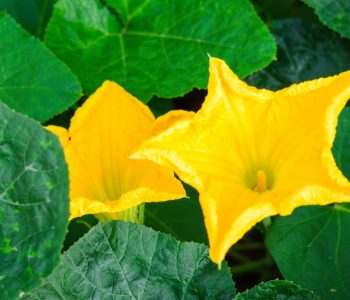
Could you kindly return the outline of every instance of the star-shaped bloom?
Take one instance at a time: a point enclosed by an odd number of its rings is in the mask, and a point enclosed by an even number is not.
[[[148,107],[128,93],[121,87],[114,82],[106,81],[76,112],[72,119],[69,130],[54,125],[47,128],[58,136],[64,149],[65,157],[68,165],[70,181],[70,219],[87,214],[95,214],[102,219],[117,218],[122,213],[129,211],[123,219],[134,219],[130,213],[134,212],[133,208],[144,202],[153,202],[170,200],[184,197],[185,193],[181,183],[174,176],[173,172],[153,162],[146,160],[135,160],[128,158],[142,142],[150,136],[155,119]]]
[[[177,111],[171,112],[158,119],[155,126],[153,136],[132,156],[136,158],[147,158],[165,166],[171,166],[182,180],[195,187],[200,192],[200,203],[203,211],[210,244],[210,257],[215,262],[221,262],[229,248],[236,242],[254,225],[265,218],[276,214],[285,215],[289,214],[298,206],[350,201],[350,187],[348,181],[336,166],[331,150],[335,135],[338,116],[350,95],[350,71],[336,76],[306,82],[275,92],[249,86],[235,75],[223,61],[213,58],[210,61],[210,74],[207,97],[200,110],[196,113]]]

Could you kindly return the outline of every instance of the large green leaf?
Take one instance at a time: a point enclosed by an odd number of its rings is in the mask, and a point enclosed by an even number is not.
[[[340,38],[338,34],[328,31],[323,28],[305,21],[297,19],[290,19],[286,20],[279,20],[271,23],[270,28],[276,39],[278,47],[277,60],[264,69],[248,77],[247,80],[252,85],[262,88],[268,88],[273,90],[277,90],[298,82],[333,75],[346,70],[350,69],[350,41]]]
[[[337,128],[336,135],[332,151],[337,165],[341,170],[344,175],[350,180],[350,107],[344,108],[339,117]]]
[[[309,291],[304,289],[297,285],[289,281],[281,280],[273,280],[268,282],[264,282],[256,286],[251,289],[239,294],[237,294],[234,300],[272,300],[276,299],[281,300],[320,300],[316,295]]]
[[[350,1],[346,0],[301,0],[304,2],[315,10],[316,13],[324,24],[330,28],[340,33],[342,36],[350,38]]]
[[[208,244],[208,241],[202,212],[198,200],[198,192],[186,185],[186,192],[189,199],[185,199],[156,203],[147,203],[145,210],[145,224],[157,230],[173,235],[179,240],[199,242]]]
[[[143,101],[148,101],[153,94],[162,97],[173,97],[182,95],[195,87],[200,88],[206,87],[208,76],[208,54],[225,59],[240,76],[245,76],[267,65],[275,57],[275,44],[273,38],[255,12],[248,0],[227,1],[223,0],[185,0],[181,1],[165,0],[139,1],[141,0],[109,1],[110,9],[104,6],[97,0],[59,0],[55,7],[52,18],[47,28],[45,39],[46,44],[75,71],[87,92],[91,93],[106,79],[113,79]]]
[[[44,121],[61,112],[71,105],[79,98],[81,91],[79,83],[68,67],[60,61],[38,40],[31,36],[16,23],[12,18],[5,14],[0,14],[0,100],[19,112],[24,113],[40,121]]]
[[[207,247],[199,244],[178,242],[171,236],[157,232],[142,225],[117,221],[98,224],[74,245],[63,255],[61,264],[47,280],[44,285],[30,294],[24,299],[63,299],[67,300],[84,299],[232,299],[236,293],[229,270],[225,262],[221,270],[209,260]]]
[[[30,32],[40,37],[43,35],[44,29],[51,13],[53,5],[57,0],[0,0],[0,11],[6,11],[20,23],[24,27]]]
[[[61,249],[68,222],[68,177],[63,152],[56,137],[44,129],[40,125],[26,117],[12,111],[0,102],[0,299],[14,299],[21,291],[25,291],[39,284],[40,280],[48,275],[58,263]]]
[[[303,207],[296,210],[292,215],[285,217],[276,217],[268,232],[266,243],[269,251],[277,262],[280,270],[286,279],[291,280],[296,283],[313,291],[323,299],[350,299],[350,238],[350,205],[337,205],[331,206],[325,206]]]

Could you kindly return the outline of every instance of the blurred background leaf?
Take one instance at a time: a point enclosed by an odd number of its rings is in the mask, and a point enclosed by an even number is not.
[[[207,236],[204,224],[203,216],[198,199],[198,192],[189,186],[185,185],[188,198],[178,200],[159,203],[147,203],[145,210],[145,225],[149,226],[155,229],[175,236],[178,240],[187,241],[191,241],[208,244]]]
[[[0,299],[15,299],[22,291],[26,291],[38,285],[42,279],[49,275],[54,268],[58,264],[61,250],[68,223],[68,174],[62,150],[57,138],[43,128],[36,122],[20,114],[14,112],[0,102]]]
[[[272,62],[269,66],[264,69],[253,74],[246,79],[249,84],[262,88],[266,88],[276,90],[286,87],[294,83],[337,74],[343,71],[350,69],[350,41],[346,39],[342,39],[338,34],[330,31],[322,27],[304,20],[298,19],[286,19],[272,22],[269,27],[275,37],[278,46],[277,57],[277,61]]]
[[[67,63],[78,76],[86,93],[91,93],[106,79],[112,79],[116,81],[137,97],[146,102],[154,96],[169,98],[183,95],[195,87],[200,88],[206,87],[208,76],[208,54],[225,59],[240,76],[245,76],[267,65],[275,56],[275,43],[270,33],[256,14],[250,2],[246,0],[237,0],[232,2],[212,0],[202,2],[198,0],[174,1],[169,0],[165,1],[156,0],[143,3],[139,1],[108,1],[109,9],[97,0],[60,0],[55,7],[45,35],[45,42],[61,59]]]
[[[46,47],[42,42],[30,35],[24,30],[8,15],[0,13],[0,101],[2,101],[17,111],[25,114],[39,121],[45,121],[66,109],[81,97],[81,88],[79,82],[67,66],[55,57]]]
[[[344,37],[350,38],[350,1],[346,0],[331,0],[333,1],[325,0],[301,0],[305,3],[314,9],[316,13],[319,17],[322,22],[328,27],[340,33]]]

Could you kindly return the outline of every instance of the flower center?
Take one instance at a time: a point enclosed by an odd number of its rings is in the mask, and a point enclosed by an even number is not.
[[[267,179],[266,174],[264,170],[258,170],[256,174],[256,182],[252,188],[252,190],[260,193],[264,192],[268,189],[267,184]]]

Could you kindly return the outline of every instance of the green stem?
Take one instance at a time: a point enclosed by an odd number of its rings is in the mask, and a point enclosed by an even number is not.
[[[133,207],[127,210],[120,213],[120,219],[126,221],[142,224],[144,219],[144,204],[140,204],[139,206]]]
[[[234,251],[231,251],[227,254],[234,260],[235,260],[239,261],[243,263],[250,261],[250,258],[247,256],[238,252]]]
[[[265,218],[262,222],[266,232],[267,230],[268,232],[268,229],[271,225],[272,221],[271,217],[266,217],[268,218]]]
[[[140,224],[144,224],[145,208],[145,204],[143,203],[139,205],[138,208],[138,218],[139,216],[138,223]]]
[[[237,276],[249,273],[252,273],[262,268],[267,267],[273,265],[274,262],[270,256],[267,256],[261,259],[241,265],[233,267],[231,267],[231,271],[234,276]]]
[[[40,5],[40,9],[38,19],[38,26],[36,34],[37,37],[41,39],[43,37],[44,31],[44,27],[45,19],[48,9],[50,0],[42,0],[42,4]]]
[[[253,242],[251,243],[247,243],[239,244],[235,245],[233,249],[234,251],[251,250],[260,250],[265,248],[265,247],[264,243]]]
[[[101,222],[115,220],[120,220],[128,222],[132,222],[140,224],[143,224],[144,220],[144,208],[145,204],[141,204],[138,206],[134,207],[127,209],[127,210],[115,213],[105,213],[95,214],[95,217]]]
[[[78,222],[77,223],[85,225],[88,229],[91,229],[92,227],[89,223],[81,219],[80,219],[76,221]]]

